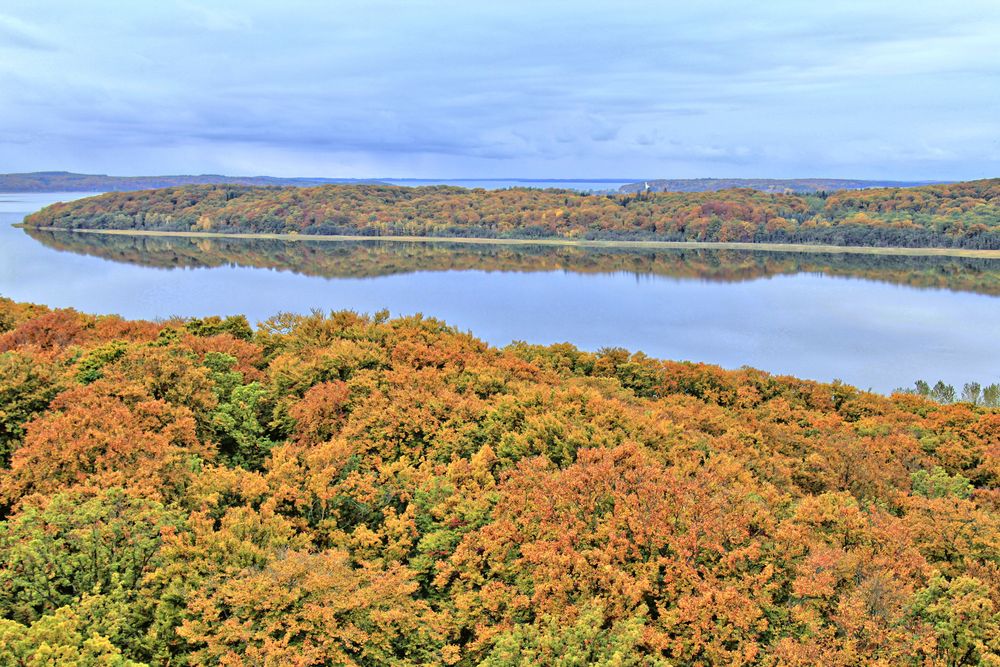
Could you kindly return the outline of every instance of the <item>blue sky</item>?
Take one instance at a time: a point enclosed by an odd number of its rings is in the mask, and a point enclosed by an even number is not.
[[[993,0],[740,1],[706,0],[680,2],[446,1],[182,1],[134,2],[7,0],[0,4],[0,172],[59,169],[117,174],[212,173],[355,177],[778,177],[811,176],[912,179],[963,179],[1000,176],[1000,2]]]

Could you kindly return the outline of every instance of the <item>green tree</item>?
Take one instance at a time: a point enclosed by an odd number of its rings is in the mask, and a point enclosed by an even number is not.
[[[260,469],[266,457],[275,443],[268,438],[261,423],[261,402],[268,394],[268,390],[257,381],[246,385],[241,385],[232,389],[227,401],[220,404],[213,414],[211,424],[223,458],[231,464],[251,469]]]
[[[971,403],[974,405],[980,405],[982,398],[982,389],[980,383],[976,382],[970,382],[964,384],[961,396],[961,401]]]
[[[15,352],[0,353],[0,468],[9,467],[11,455],[21,442],[24,436],[24,426],[31,418],[45,409],[60,389],[60,384],[56,370],[50,365],[36,360],[26,355]]]
[[[983,388],[983,405],[987,407],[1000,407],[1000,384],[994,383]]]
[[[930,392],[930,397],[934,400],[940,403],[945,404],[954,403],[956,396],[956,392],[953,386],[945,384],[943,381],[939,380],[933,387]]]
[[[161,563],[159,554],[163,533],[178,530],[184,525],[180,515],[153,502],[128,496],[120,489],[110,489],[92,497],[76,494],[57,494],[40,507],[29,507],[0,526],[0,616],[26,624],[34,623],[66,606],[74,606],[77,624],[101,626],[102,634],[127,646],[132,657],[153,654],[157,643],[168,639],[149,632],[159,606],[173,604],[168,598],[160,599],[159,585],[146,579]]]
[[[86,629],[78,614],[70,607],[62,607],[52,614],[44,616],[27,626],[10,620],[0,619],[0,667],[143,667],[145,663],[135,662],[125,657],[120,650],[108,638],[96,633],[87,634]]]
[[[985,583],[973,577],[961,576],[950,581],[938,573],[934,575],[925,588],[915,594],[912,606],[912,616],[930,625],[937,640],[931,656],[941,664],[953,667],[967,665],[991,665],[1000,664],[1000,620],[990,596],[990,589]]]
[[[217,316],[191,319],[185,323],[185,329],[197,336],[212,336],[227,333],[239,339],[248,340],[253,337],[253,331],[244,315],[229,316],[224,319]]]
[[[500,636],[487,656],[479,663],[479,667],[531,667],[535,665],[548,665],[554,667],[630,667],[668,665],[666,661],[660,660],[643,651],[640,646],[644,624],[643,618],[637,617],[605,627],[605,615],[599,605],[590,605],[584,608],[574,623],[566,624],[550,616],[543,617],[537,624],[520,625]]]
[[[929,474],[927,470],[920,470],[911,474],[911,487],[913,493],[930,499],[951,496],[965,499],[970,497],[973,488],[970,481],[959,474],[950,477],[942,467],[935,467]]]
[[[127,349],[127,345],[120,341],[113,341],[88,352],[80,361],[77,367],[76,380],[83,384],[89,384],[103,377],[102,369],[107,365],[123,357]]]

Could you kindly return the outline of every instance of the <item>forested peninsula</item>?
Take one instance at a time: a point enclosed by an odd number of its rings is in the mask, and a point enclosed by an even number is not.
[[[200,185],[104,195],[49,206],[25,218],[25,226],[41,228],[323,235],[463,237],[502,239],[636,240],[786,243],[862,246],[1000,249],[1000,178],[959,183],[908,188],[886,188],[806,194],[778,194],[742,189],[707,192],[656,192],[598,195],[565,190],[510,189],[488,190],[440,186],[331,185],[309,188]]]
[[[1000,660],[1000,411],[969,402],[941,404],[919,395],[880,396],[844,386],[651,358],[617,348],[585,353],[568,344],[494,347],[434,319],[344,312],[276,316],[254,328],[241,316],[148,322],[0,301],[0,663],[106,665],[485,665],[989,665]]]

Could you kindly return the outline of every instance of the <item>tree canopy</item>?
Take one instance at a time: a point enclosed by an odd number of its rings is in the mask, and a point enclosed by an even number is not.
[[[466,189],[448,186],[412,187],[381,185],[330,185],[310,188],[225,185],[194,185],[105,195],[52,205],[24,219],[30,227],[238,233],[297,233],[313,235],[416,236],[804,243],[863,246],[954,247],[1000,249],[1000,179],[908,188],[887,188],[807,194],[773,194],[743,188],[708,192],[655,192],[631,194],[593,195],[567,190],[516,188],[501,190]]]
[[[944,404],[917,392],[886,396],[757,371],[660,360],[615,348],[587,353],[567,344],[493,347],[436,319],[347,312],[278,315],[252,328],[240,317],[142,322],[0,301],[0,432],[5,454],[0,473],[0,664],[438,665],[991,665],[1000,662],[1000,414],[967,391]]]

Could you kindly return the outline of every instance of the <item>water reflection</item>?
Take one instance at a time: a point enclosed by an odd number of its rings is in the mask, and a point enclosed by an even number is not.
[[[469,270],[521,272],[564,271],[587,274],[624,273],[729,282],[739,282],[781,275],[805,273],[852,277],[920,288],[940,288],[1000,296],[1000,260],[938,256],[911,256],[838,253],[807,253],[696,249],[644,249],[384,241],[286,241],[266,239],[157,237],[93,234],[29,229],[24,232],[48,248],[146,267],[167,268],[189,268],[231,266],[266,268],[328,278],[364,278],[424,271],[462,271]]]

